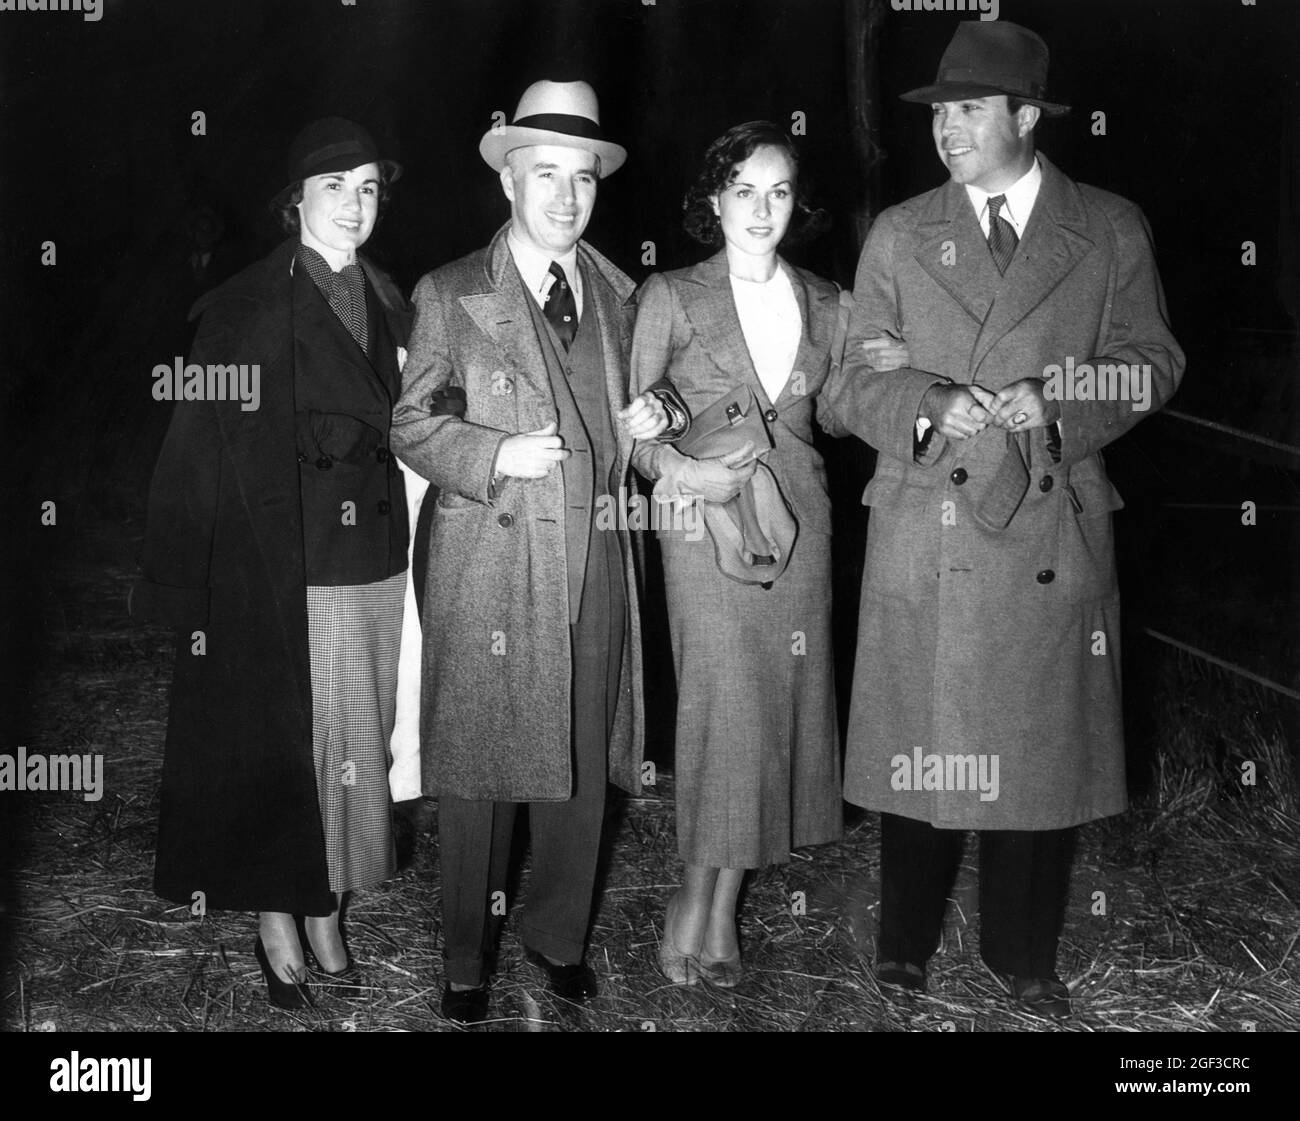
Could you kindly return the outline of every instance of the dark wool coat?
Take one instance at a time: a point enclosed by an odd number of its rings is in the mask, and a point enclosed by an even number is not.
[[[558,416],[538,333],[502,228],[488,247],[426,275],[414,292],[415,321],[392,433],[393,449],[412,469],[438,487],[428,554],[428,588],[424,604],[421,742],[425,793],[506,801],[562,801],[572,796],[571,653],[563,472],[556,469],[540,480],[509,478],[492,487],[492,469],[500,442],[510,435],[539,430]],[[583,316],[595,314],[600,332],[611,421],[617,440],[614,485],[628,485],[632,441],[613,414],[629,402],[627,364],[635,311],[632,281],[583,241],[577,251],[587,283]],[[610,781],[639,792],[643,740],[641,633],[633,543],[626,528],[619,528],[629,615],[624,641],[622,681],[608,757]]]
[[[1163,406],[1180,382],[1185,357],[1171,334],[1147,224],[1137,206],[1115,195],[1072,182],[1040,154],[1042,187],[1006,276],[999,277],[966,190],[952,182],[883,212],[871,230],[859,264],[843,376],[830,393],[840,420],[880,451],[877,471],[862,499],[871,508],[845,769],[846,800],[950,828],[1033,830],[1062,828],[1120,812],[1126,807],[1120,695],[1118,596],[1110,514],[1122,505],[1098,452],[1146,416],[1128,401],[1062,400],[1059,453],[1049,448],[1044,427],[1012,440],[995,426],[963,442],[933,436],[923,456],[913,458],[914,425],[921,398],[935,381],[978,384],[992,391],[1066,361],[1150,365],[1150,410]],[[998,797],[981,799],[965,761],[947,789],[924,789],[924,776],[909,775],[917,750],[923,756],[970,757],[998,763]],[[854,352],[856,343],[887,329],[905,338],[912,367],[874,374]]]
[[[332,909],[312,753],[312,708],[298,452],[295,440],[295,353],[346,354],[346,329],[337,352],[325,338],[295,339],[295,320],[306,315],[305,299],[319,300],[311,285],[295,285],[291,270],[298,241],[294,238],[205,297],[193,311],[202,318],[189,362],[259,364],[260,406],[245,412],[238,402],[181,402],[176,404],[151,487],[140,580],[132,591],[132,615],[179,629],[163,774],[155,889],[165,897],[187,903],[200,891],[208,908],[324,914]],[[402,346],[409,326],[409,309],[390,279],[362,260],[392,341]],[[400,379],[395,347],[375,355],[376,382],[392,398]],[[390,495],[393,509],[406,519],[400,476]],[[195,653],[195,631],[203,631],[204,654]],[[365,361],[353,344],[354,361]]]

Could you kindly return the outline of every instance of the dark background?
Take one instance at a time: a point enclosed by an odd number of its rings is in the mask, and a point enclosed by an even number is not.
[[[11,459],[6,644],[19,669],[31,672],[43,643],[37,578],[106,513],[138,537],[144,489],[167,415],[150,397],[152,367],[184,351],[192,289],[184,273],[189,215],[208,205],[225,223],[213,279],[262,256],[279,238],[265,203],[283,183],[283,154],[290,135],[308,119],[337,113],[363,121],[407,169],[368,251],[409,288],[422,272],[483,245],[508,213],[496,181],[476,152],[495,110],[511,116],[519,93],[535,78],[587,78],[599,91],[605,129],[631,151],[626,167],[603,184],[588,238],[639,281],[643,241],[655,242],[658,268],[676,268],[702,256],[679,230],[679,200],[707,143],[734,122],[805,114],[806,167],[835,223],[829,235],[791,256],[847,286],[859,247],[854,219],[942,182],[924,108],[898,102],[897,93],[930,82],[960,13],[879,11],[878,167],[866,175],[851,146],[846,31],[852,0],[361,0],[352,8],[333,0],[105,0],[103,20],[88,24],[76,13],[0,13],[0,392]],[[1295,405],[1300,304],[1296,174],[1298,3],[1226,0],[1003,0],[999,15],[1037,29],[1052,49],[1051,93],[1076,111],[1041,128],[1038,143],[1069,175],[1137,200],[1153,225],[1174,328],[1190,359],[1176,409],[1291,444],[1300,443]],[[1117,518],[1126,598],[1126,654],[1149,625],[1293,687],[1300,686],[1294,582],[1299,501],[1295,456],[1161,416],[1120,442],[1107,457],[1129,507]],[[827,448],[837,494],[837,609],[847,675],[865,517],[855,498],[871,469],[871,452],[851,440]],[[20,742],[24,691],[20,672],[6,712],[4,745]],[[44,498],[60,501],[59,533],[34,528]],[[1260,504],[1257,532],[1241,532],[1240,502]],[[57,266],[40,265],[43,241],[57,243]],[[206,112],[206,136],[191,135],[192,111]],[[1258,264],[1240,264],[1244,240],[1256,242]],[[1106,136],[1092,135],[1092,112],[1106,112]]]

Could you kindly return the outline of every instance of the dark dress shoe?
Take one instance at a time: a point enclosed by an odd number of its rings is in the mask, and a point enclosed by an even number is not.
[[[887,961],[878,963],[876,967],[876,979],[880,984],[912,992],[924,992],[926,985],[924,968],[913,963]]]
[[[1003,978],[1014,1002],[1024,1010],[1037,1015],[1054,1018],[1066,1018],[1072,1015],[1068,988],[1057,977],[1041,978],[1024,978],[1005,974]]]
[[[486,986],[465,990],[455,990],[449,985],[445,985],[440,1008],[443,1016],[447,1019],[462,1025],[481,1023],[486,1020],[488,1008],[488,990]]]
[[[272,969],[262,940],[259,936],[254,945],[254,955],[261,968],[266,985],[270,1002],[277,1007],[288,1010],[309,1009],[312,1005],[306,984],[283,981]]]
[[[584,961],[574,964],[555,964],[538,952],[525,948],[525,958],[546,974],[551,992],[561,999],[580,1005],[597,995],[598,987],[594,974]]]

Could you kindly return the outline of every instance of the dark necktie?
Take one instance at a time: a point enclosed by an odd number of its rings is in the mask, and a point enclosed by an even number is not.
[[[1006,203],[1005,194],[988,198],[989,218],[988,244],[999,273],[1004,275],[1014,255],[1019,239],[1012,225],[998,213]]]
[[[555,279],[547,295],[543,310],[546,317],[567,353],[577,332],[578,318],[575,298],[564,271],[558,263],[553,261],[549,268],[549,272]]]

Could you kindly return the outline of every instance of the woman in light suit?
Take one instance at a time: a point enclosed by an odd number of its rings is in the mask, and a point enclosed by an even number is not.
[[[711,535],[689,532],[691,519],[659,532],[678,692],[675,761],[678,844],[685,867],[684,883],[667,905],[660,948],[660,967],[676,983],[733,986],[742,978],[735,912],[745,870],[788,861],[791,849],[836,840],[841,834],[839,758],[831,637],[831,515],[823,461],[813,446],[813,421],[836,436],[844,432],[828,415],[822,392],[831,370],[841,301],[836,286],[788,263],[776,252],[783,239],[816,231],[819,217],[801,197],[796,150],[784,130],[761,120],[736,126],[710,145],[697,181],[684,200],[686,230],[719,252],[694,267],[651,276],[639,296],[632,360],[633,394],[668,376],[695,416],[736,387],[752,388],[774,446],[764,461],[799,527],[785,570],[770,584],[740,582],[720,571]],[[640,443],[632,460],[660,499],[721,504],[739,493],[756,473],[752,445],[715,458],[692,459],[668,444]]]

